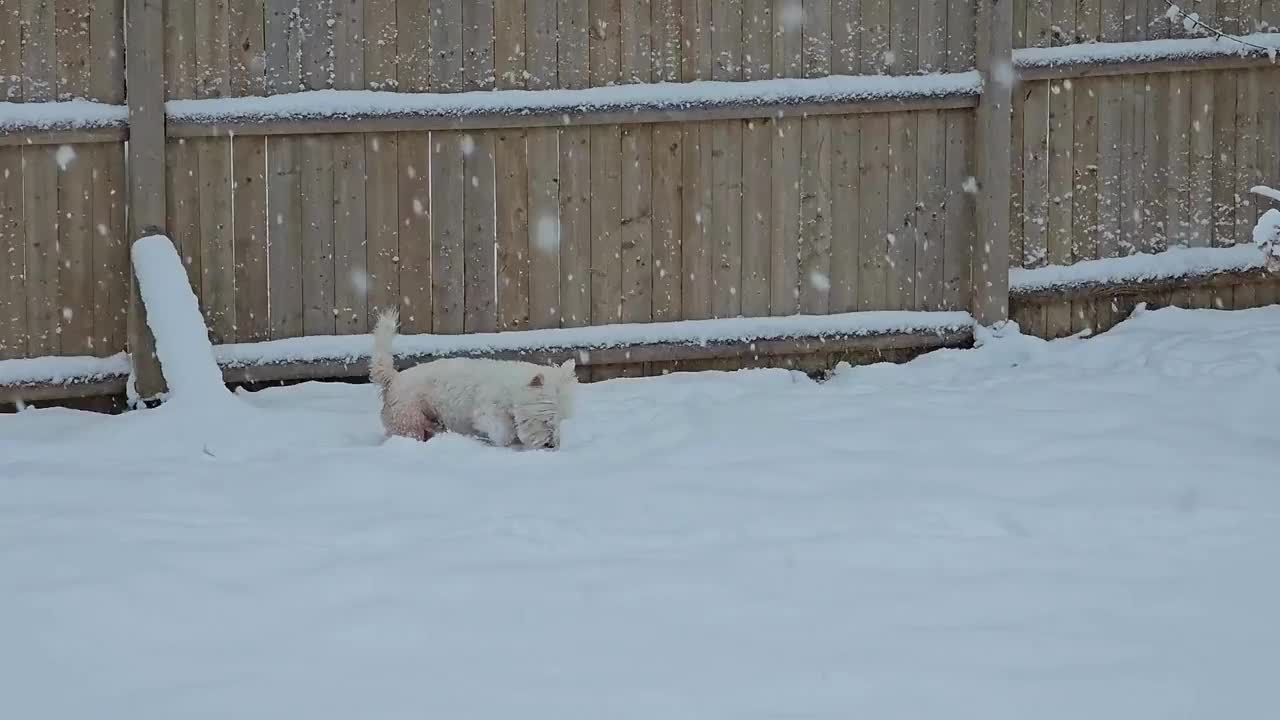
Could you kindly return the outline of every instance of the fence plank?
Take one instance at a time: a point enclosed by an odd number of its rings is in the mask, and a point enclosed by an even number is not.
[[[944,300],[946,309],[965,309],[970,307],[972,292],[972,258],[977,237],[973,194],[965,189],[975,169],[973,135],[976,123],[971,113],[960,111],[948,112],[945,121],[947,128],[947,152],[946,165],[947,209],[945,225],[944,270],[945,279]]]
[[[1143,225],[1143,242],[1139,248],[1141,252],[1158,252],[1167,248],[1167,242],[1171,232],[1166,211],[1168,172],[1167,158],[1169,143],[1169,90],[1170,76],[1165,74],[1146,75],[1145,84],[1146,96],[1143,121],[1144,139],[1144,158],[1142,183]]]
[[[1187,180],[1189,201],[1188,242],[1193,247],[1208,247],[1213,245],[1214,155],[1214,73],[1190,73],[1190,166]],[[1213,307],[1213,290],[1207,288],[1191,291],[1192,306],[1200,308]]]
[[[21,101],[23,94],[23,26],[22,21],[24,8],[23,3],[10,1],[0,5],[0,101]],[[0,342],[3,342],[4,335],[0,335]]]
[[[229,51],[228,39],[230,30],[227,0],[194,0],[195,10],[195,97],[222,97],[230,94]],[[319,4],[329,0],[315,0],[312,4]]]
[[[92,49],[90,34],[90,17],[89,6],[79,0],[54,0],[55,20],[55,58],[57,77],[57,98],[87,98],[90,93],[90,64]]]
[[[125,190],[127,182],[124,147],[121,143],[95,147],[92,151],[96,156],[92,199],[93,209],[92,235],[94,244],[94,349],[97,354],[106,354],[124,350],[127,345],[127,311],[129,300],[129,251],[126,239]]]
[[[364,138],[358,135],[335,136],[333,143],[335,306],[337,313],[335,319],[336,334],[356,334],[369,332],[369,313],[368,298],[369,280],[366,262],[366,230],[368,223],[366,211],[366,150]]]
[[[859,185],[860,142],[861,120],[857,116],[833,119],[832,136],[833,155],[831,188],[833,229],[832,236],[829,302],[829,311],[834,313],[858,310],[860,229],[861,215]]]
[[[926,111],[918,114],[916,190],[917,206],[917,231],[915,266],[915,295],[913,307],[920,310],[938,310],[943,308],[943,289],[945,285],[945,219],[947,192],[946,177],[946,134],[942,113]]]
[[[1238,76],[1235,97],[1235,128],[1234,145],[1235,167],[1235,193],[1239,196],[1235,203],[1235,236],[1240,243],[1250,241],[1257,217],[1257,199],[1248,194],[1248,189],[1262,183],[1258,162],[1258,114],[1261,91],[1261,70],[1246,70]]]
[[[433,305],[435,301],[432,290],[434,255],[432,242],[433,212],[440,209],[433,205],[431,165],[433,143],[458,144],[462,137],[452,133],[435,134],[406,132],[398,135],[396,144],[398,168],[395,191],[398,195],[398,251],[393,257],[396,264],[399,294],[395,300],[401,304],[401,328],[408,333],[431,332],[433,325]],[[457,193],[460,189],[462,167],[458,165],[451,174],[455,188],[441,188]],[[459,194],[459,206],[451,210],[461,219],[464,208]],[[463,257],[459,253],[456,257],[458,273],[463,271]],[[460,225],[455,233],[460,240],[463,231]],[[460,295],[464,289],[460,284],[456,289]]]
[[[1236,156],[1235,149],[1237,134],[1236,120],[1237,104],[1237,82],[1239,75],[1232,73],[1221,73],[1219,77],[1211,79],[1213,98],[1213,194],[1212,203],[1213,221],[1212,244],[1218,247],[1233,246],[1238,240],[1249,241],[1249,237],[1238,238],[1236,234]],[[1220,2],[1220,9],[1229,13],[1225,17],[1233,19],[1237,16],[1235,6],[1223,8]]]
[[[653,321],[678,321],[682,316],[682,233],[683,199],[682,194],[683,172],[683,129],[678,125],[658,125],[653,128],[653,159],[651,169],[652,177],[659,181],[652,183],[652,230],[653,264],[652,271]]]
[[[336,22],[333,11],[334,0],[309,0],[298,5],[300,15],[302,79],[303,85],[306,89],[317,90],[331,87],[334,79],[333,48],[334,26]]]
[[[0,286],[0,359],[27,357],[28,345],[26,258],[27,249],[26,224],[24,219],[23,160],[24,149],[19,147],[0,148],[0,280],[4,281]],[[4,8],[7,15],[9,8]]]
[[[915,284],[918,235],[916,226],[917,180],[916,118],[912,113],[897,113],[889,116],[890,158],[888,184],[888,232],[887,241],[888,289],[887,306],[891,309],[913,309],[915,302]]]
[[[1168,222],[1168,240],[1171,245],[1186,245],[1192,242],[1189,188],[1190,183],[1192,111],[1191,79],[1188,73],[1176,73],[1170,76],[1169,93],[1170,103],[1165,110],[1169,120],[1168,145],[1168,176],[1166,203]]]
[[[200,247],[200,221],[199,140],[195,139],[170,140],[167,145],[166,160],[167,211],[165,227],[173,241],[187,271],[189,283],[199,303],[202,299],[202,255]]]
[[[231,0],[229,10],[229,88],[234,97],[266,95],[266,62],[264,30],[265,26],[264,5],[262,0]]]
[[[890,230],[888,213],[889,153],[889,120],[887,115],[869,115],[863,117],[860,150],[860,175],[859,192],[860,222],[858,300],[858,310],[881,310],[887,308],[889,279],[887,247]]]
[[[590,209],[590,303],[592,324],[618,323],[622,294],[621,261],[621,195],[621,135],[618,126],[591,127],[590,134],[590,188],[586,199]]]
[[[730,120],[716,122],[710,125],[712,166],[711,206],[709,216],[704,217],[704,225],[707,229],[708,246],[712,254],[712,317],[734,317],[741,313],[740,285],[742,277],[742,122]]]
[[[517,130],[500,131],[496,134],[495,157],[497,224],[497,288],[498,330],[528,329],[530,320],[530,234],[528,205],[529,179],[525,132]]]
[[[832,231],[831,220],[831,153],[832,137],[830,120],[826,118],[802,119],[801,126],[803,158],[801,162],[800,187],[800,300],[801,312],[807,314],[824,314],[828,312],[830,287]]]
[[[591,154],[589,130],[584,128],[566,128],[559,134],[559,270],[560,324],[567,327],[588,325],[591,321],[591,219],[590,192]],[[557,19],[559,44],[558,75],[559,86],[568,89],[586,88],[590,83],[589,40],[590,17],[588,0],[560,0]]]
[[[397,0],[395,5],[396,69],[396,89],[402,92],[417,92],[431,90],[456,91],[460,89],[462,80],[461,69],[465,63],[463,39],[463,5],[457,0]]]
[[[621,230],[623,306],[620,321],[625,322],[649,322],[653,321],[654,291],[653,271],[652,184],[651,148],[652,130],[650,126],[633,126],[624,129],[622,137],[623,158],[622,169],[622,226]]]
[[[682,147],[684,180],[682,201],[683,213],[682,263],[684,284],[682,290],[684,319],[703,319],[712,317],[712,269],[713,257],[708,222],[713,222],[711,194],[711,134],[708,127],[688,123],[685,127]]]
[[[774,122],[766,119],[745,122],[742,139],[742,277],[740,289],[742,315],[750,317],[764,317],[770,314],[772,252],[771,247],[772,203],[772,147],[774,132]]]
[[[79,146],[72,160],[65,162],[67,153],[60,149],[58,154],[57,245],[55,249],[59,275],[58,282],[57,310],[60,315],[58,326],[62,353],[73,355],[92,354],[93,320],[93,240],[90,222],[92,218],[92,175],[95,158],[91,147]]]
[[[1049,107],[1050,117],[1049,121],[1048,232],[1048,262],[1054,265],[1067,265],[1073,263],[1073,230],[1074,210],[1072,193],[1074,188],[1074,99],[1070,80],[1050,84]],[[1047,308],[1047,331],[1050,337],[1064,337],[1071,333],[1072,314],[1070,302],[1051,304]]]
[[[28,344],[29,357],[61,354],[60,264],[56,244],[59,236],[58,191],[58,172],[55,146],[36,146],[24,148],[23,169],[24,227],[26,239],[26,264]]]
[[[455,133],[440,133],[432,136],[430,169],[431,175],[431,274],[430,279],[432,328],[435,333],[460,333],[464,331],[465,300],[464,296],[466,279],[464,233],[466,220],[464,210],[465,156],[463,135]],[[402,271],[401,289],[409,279]],[[401,253],[405,251],[405,239],[401,238]],[[401,147],[402,158],[407,148]],[[407,209],[400,208],[401,216]]]
[[[333,35],[333,88],[338,89],[362,89],[366,88],[365,65],[366,45],[365,34],[366,0],[332,0],[334,24]],[[353,157],[354,146],[346,140],[335,146],[335,152],[345,152],[347,157]],[[359,153],[363,157],[363,146]]]
[[[394,133],[364,135],[366,179],[366,241],[365,258],[368,275],[368,303],[371,326],[374,314],[399,305],[401,300],[399,268],[399,218],[399,139]]]
[[[54,0],[21,0],[21,26],[24,31],[24,41],[22,45],[22,69],[23,97],[27,102],[57,100],[57,84],[58,74],[56,31],[56,19],[53,6]]]
[[[299,204],[301,211],[302,252],[303,328],[306,335],[331,335],[336,332],[335,313],[334,219],[334,176],[332,136],[314,136],[301,139],[301,144],[298,148]]]
[[[364,0],[364,87],[376,90],[389,90],[396,89],[398,82],[399,35],[397,21],[397,0]],[[366,162],[375,159],[371,149],[366,143]]]
[[[292,93],[302,89],[303,72],[302,63],[302,36],[298,12],[299,6],[296,0],[266,0],[264,39],[266,54],[266,79],[268,94]]]
[[[528,203],[529,244],[528,283],[529,326],[533,328],[552,328],[560,326],[561,307],[560,260],[562,232],[560,214],[562,183],[559,170],[560,158],[559,135],[557,131],[548,129],[536,129],[529,132],[527,141],[528,163]]]
[[[1280,72],[1269,69],[1261,71],[1259,83],[1261,90],[1259,97],[1259,111],[1257,152],[1258,166],[1262,184],[1273,184],[1280,175],[1280,86]],[[1280,302],[1280,286],[1273,282],[1256,285],[1255,300],[1258,304],[1267,305]],[[1272,22],[1280,21],[1280,8],[1272,7],[1275,3],[1262,5],[1263,19]],[[1262,213],[1272,205],[1266,202],[1257,209]],[[1268,15],[1269,8],[1273,14]]]
[[[266,340],[270,337],[270,321],[268,291],[268,233],[266,163],[267,139],[262,137],[237,137],[232,139],[232,158],[235,174],[232,190],[232,201],[235,265],[235,297],[236,341],[243,342]]]
[[[474,150],[465,156],[466,183],[464,187],[464,249],[465,257],[464,332],[492,332],[497,330],[497,310],[495,280],[495,250],[497,241],[494,212],[495,202],[495,142],[493,132],[474,134]]]
[[[271,337],[275,339],[298,336],[304,334],[303,244],[300,201],[299,140],[293,137],[269,138],[267,149],[268,157],[268,197],[270,198],[269,257],[270,317]]]
[[[1071,249],[1073,263],[1098,258],[1098,209],[1099,205],[1098,166],[1099,156],[1097,122],[1098,118],[1098,79],[1080,79],[1074,83],[1070,91],[1074,99],[1073,116],[1074,126],[1072,131],[1073,143],[1072,162],[1075,181],[1070,193],[1072,210]],[[1077,332],[1094,326],[1093,302],[1073,303],[1072,314],[1072,331]],[[1085,12],[1090,6],[1088,2],[1080,6],[1082,23],[1087,16]]]
[[[202,310],[214,342],[232,342],[236,336],[235,280],[236,262],[233,237],[231,179],[231,139],[213,138],[194,139],[199,170],[200,278]]]

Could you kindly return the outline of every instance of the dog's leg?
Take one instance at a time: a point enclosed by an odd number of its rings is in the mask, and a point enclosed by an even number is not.
[[[475,428],[489,439],[493,445],[503,447],[510,446],[515,438],[515,434],[511,423],[494,413],[486,413],[477,417],[475,421]]]

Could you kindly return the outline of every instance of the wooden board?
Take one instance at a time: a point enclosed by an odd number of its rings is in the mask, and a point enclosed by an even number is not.
[[[22,101],[23,91],[23,61],[22,46],[23,28],[22,21],[24,9],[22,3],[9,1],[0,6],[0,101]],[[4,342],[2,333],[0,335],[0,343]]]
[[[366,230],[368,223],[366,208],[366,154],[365,139],[358,135],[342,135],[333,137],[334,249],[335,278],[334,282],[335,330],[336,334],[359,334],[369,332],[369,278],[366,260]]]
[[[433,142],[458,142],[457,136],[446,134],[432,136],[425,133],[399,133],[396,144],[398,170],[395,191],[398,195],[398,260],[396,266],[398,277],[401,328],[407,333],[431,332],[433,325],[433,253],[432,232],[433,212],[438,209],[433,203],[431,182],[432,162],[431,147]]]
[[[915,295],[913,307],[919,310],[939,310],[944,307],[945,271],[945,240],[947,193],[946,172],[947,143],[945,122],[941,113],[926,112],[918,114],[916,190],[917,218],[915,249]]]
[[[889,124],[890,152],[887,197],[888,207],[887,266],[887,308],[909,310],[915,308],[916,257],[918,238],[916,223],[917,161],[916,137],[917,125],[914,114],[891,114]]]
[[[621,131],[617,126],[593,127],[590,131],[590,188],[588,194],[591,233],[590,238],[590,324],[618,323],[622,301],[621,250],[622,195],[621,174]]]
[[[860,228],[861,216],[859,185],[861,122],[858,117],[844,117],[832,121],[831,205],[832,223],[828,308],[831,313],[850,312],[858,310]]]
[[[770,119],[747,121],[743,126],[742,145],[742,190],[741,213],[742,221],[741,314],[750,317],[761,317],[770,315],[772,253],[771,242],[772,210],[772,151],[774,124]]]
[[[465,225],[463,237],[465,276],[463,328],[465,332],[495,332],[498,328],[498,313],[495,282],[495,254],[497,241],[494,210],[495,206],[495,139],[492,131],[471,134],[474,149],[469,153],[465,153],[464,218]]]
[[[62,354],[84,355],[92,353],[93,321],[93,232],[91,227],[94,154],[81,146],[75,149],[74,158],[67,162],[65,156],[58,154],[57,193],[57,241],[55,261],[58,269],[57,322]]]
[[[708,224],[712,222],[711,135],[709,128],[695,124],[687,124],[684,128],[682,165],[684,180],[682,202],[683,214],[682,277],[683,319],[700,319],[712,317],[712,270],[714,254]]]
[[[395,0],[396,89],[403,92],[425,91],[429,89],[455,91],[460,89],[461,78],[459,71],[463,63],[461,43],[463,17],[460,0],[443,0],[436,2],[425,0]]]
[[[366,0],[333,0],[333,88],[338,89],[362,89],[366,88],[365,65],[365,27]],[[351,147],[348,145],[342,149],[335,145],[335,152],[346,152],[349,158]],[[344,322],[339,318],[340,325]]]
[[[306,335],[331,335],[335,333],[334,207],[332,136],[315,136],[302,139],[298,149],[300,222],[302,237],[301,247],[304,309],[303,316],[303,330]]]
[[[525,132],[517,130],[495,132],[495,142],[497,302],[497,330],[519,330],[528,328],[530,319],[530,278],[531,258],[529,212],[529,175]]]
[[[236,268],[232,223],[231,160],[231,139],[204,138],[191,141],[196,145],[199,167],[200,279],[201,305],[213,343],[233,342],[236,335],[235,280]]]
[[[860,223],[858,298],[858,310],[887,310],[889,293],[888,237],[891,231],[888,216],[890,122],[888,115],[872,115],[863,117],[861,126],[859,195]]]
[[[415,286],[430,287],[431,299],[432,331],[443,335],[464,332],[465,312],[465,228],[464,195],[466,156],[463,134],[441,133],[432,135],[430,168],[431,176],[431,274],[428,281],[415,278]],[[402,291],[408,278],[401,272]],[[404,252],[403,238],[400,251]]]
[[[297,13],[299,7],[296,0],[266,0],[264,24],[265,70],[267,95],[297,92],[302,88],[302,40]],[[172,78],[171,68],[182,72],[182,60],[175,60],[173,65],[166,64],[166,80]],[[166,28],[167,53],[174,34]],[[166,3],[168,9],[186,3]]]
[[[712,254],[712,317],[734,317],[741,313],[740,287],[742,279],[742,123],[738,121],[720,121],[710,125],[712,166],[711,210],[707,223],[709,244]]]
[[[46,0],[46,12],[50,9],[54,10],[55,36],[56,40],[55,57],[58,97],[88,97],[90,90],[90,75],[92,56],[89,20],[90,8],[79,2],[53,2]]]
[[[202,308],[203,284],[202,280],[203,256],[200,246],[201,223],[199,172],[199,149],[198,140],[171,140],[167,143],[166,162],[167,207],[166,216],[166,228],[187,270],[189,284]]]
[[[268,291],[268,220],[267,207],[266,138],[239,137],[232,140],[232,150],[235,179],[232,191],[232,203],[234,219],[236,341],[241,342],[261,341],[270,338],[270,321]]]
[[[376,90],[394,90],[398,85],[398,49],[397,0],[363,0],[364,28],[363,57],[364,87]],[[367,152],[367,160],[372,160],[372,154]],[[366,144],[366,150],[371,150]]]
[[[1049,113],[1048,237],[1048,262],[1053,265],[1066,265],[1073,263],[1073,221],[1074,217],[1072,195],[1074,184],[1074,99],[1070,81],[1050,84]],[[1072,312],[1070,303],[1057,303],[1047,309],[1047,331],[1051,337],[1065,337],[1071,333]]]
[[[682,200],[682,185],[683,131],[679,125],[656,125],[653,129],[651,173],[657,181],[652,183],[652,244],[653,252],[652,285],[653,321],[670,321],[680,319],[682,312],[682,266],[681,237],[683,209]]]
[[[622,322],[651,322],[653,318],[654,296],[652,203],[652,128],[648,126],[633,126],[622,129],[621,199],[622,211],[621,242]]]
[[[23,203],[23,149],[18,147],[0,149],[0,281],[0,333],[0,359],[20,358],[28,355],[28,342],[26,261],[27,243]]]
[[[21,0],[20,22],[23,29],[22,60],[22,94],[26,101],[44,101],[57,99],[58,73],[55,12],[51,12],[52,0]]]
[[[367,281],[368,307],[372,326],[375,314],[387,309],[398,308],[401,301],[399,269],[400,254],[399,239],[399,139],[395,133],[365,135],[366,204],[365,257],[368,276]]]
[[[127,338],[127,316],[129,300],[129,248],[125,223],[126,186],[124,146],[112,144],[82,149],[92,157],[93,173],[91,230],[93,247],[93,349],[96,354],[111,354],[125,349]]]
[[[832,235],[831,182],[832,135],[830,120],[826,118],[814,118],[801,121],[802,151],[800,182],[800,264],[799,272],[800,308],[803,314],[826,314],[829,310]]]
[[[1168,154],[1164,157],[1167,165],[1166,204],[1168,245],[1187,245],[1191,243],[1191,200],[1189,196],[1190,174],[1192,110],[1191,76],[1185,73],[1175,73],[1169,76],[1168,103],[1162,111],[1168,117],[1167,148]]]
[[[559,168],[560,159],[559,134],[556,130],[538,129],[529,131],[527,143],[528,162],[529,242],[528,285],[529,324],[531,328],[559,328],[561,311],[560,262],[562,232],[560,214],[561,182]]]
[[[1261,89],[1261,71],[1251,70],[1237,76],[1235,97],[1234,146],[1235,167],[1234,191],[1240,200],[1234,204],[1235,236],[1242,241],[1250,241],[1257,218],[1258,199],[1248,194],[1246,190],[1262,183],[1258,162],[1258,114]]]
[[[230,0],[228,7],[228,73],[230,93],[236,97],[265,95],[267,89],[264,39],[265,25],[264,3],[260,0]],[[345,18],[340,18],[338,33],[335,38],[335,50],[341,58],[352,49],[351,35],[344,35],[348,24]],[[362,1],[356,0],[339,0],[343,7]],[[362,83],[350,87],[363,88]],[[361,65],[363,57],[360,49]]]
[[[972,293],[971,259],[977,237],[974,210],[974,195],[965,188],[975,169],[972,140],[975,122],[971,114],[962,112],[948,112],[944,119],[947,128],[946,171],[947,197],[943,264],[945,281],[943,301],[945,309],[968,310]],[[864,134],[864,148],[867,141]]]
[[[1101,80],[1082,79],[1075,82],[1070,91],[1074,99],[1072,136],[1073,144],[1071,160],[1074,185],[1070,190],[1071,214],[1071,263],[1099,258],[1098,236],[1099,198],[1098,174],[1099,168],[1099,144],[1098,126],[1099,104],[1098,87]],[[1093,304],[1074,304],[1072,311],[1071,329],[1073,333],[1092,327],[1095,323]],[[1086,10],[1096,10],[1096,2],[1081,4],[1081,32],[1086,27],[1083,23]]]
[[[301,182],[299,166],[300,154],[299,141],[292,138],[273,138],[268,141],[268,195],[270,199],[269,238],[270,331],[273,339],[304,335],[303,238],[302,233],[300,199]]]
[[[61,354],[60,328],[62,323],[59,255],[56,249],[59,236],[60,218],[58,212],[58,171],[55,148],[51,146],[27,147],[23,152],[23,178],[24,232],[26,240],[26,305],[28,357]]]
[[[799,265],[801,224],[800,213],[800,185],[802,154],[802,135],[801,120],[792,118],[776,120],[772,139],[771,174],[771,220],[770,233],[771,255],[770,280],[770,307],[772,315],[781,316],[796,314],[800,311],[800,269]]]
[[[223,97],[230,94],[229,47],[227,40],[230,28],[229,3],[224,0],[194,0],[195,10],[195,87],[197,97]],[[317,34],[304,35],[304,51],[307,59],[320,53],[307,46],[316,44],[309,39]],[[305,5],[304,16],[313,8],[328,7],[333,0],[315,0]]]
[[[1169,169],[1167,159],[1170,126],[1169,111],[1169,75],[1146,75],[1143,127],[1144,137],[1143,174],[1141,179],[1143,224],[1142,242],[1138,247],[1139,252],[1160,252],[1168,247],[1168,239],[1172,231],[1168,224],[1169,219],[1166,212]]]

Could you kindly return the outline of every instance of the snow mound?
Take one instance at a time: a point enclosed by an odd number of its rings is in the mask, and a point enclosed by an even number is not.
[[[82,130],[123,127],[127,124],[128,110],[126,106],[77,99],[57,102],[0,102],[0,132],[15,133],[39,131]]]
[[[1082,261],[1071,265],[1053,265],[1032,269],[1010,268],[1010,289],[1014,292],[1029,292],[1096,284],[1113,284],[1170,279],[1214,273],[1246,271],[1263,267],[1265,259],[1257,247],[1247,244],[1221,248],[1201,248],[1173,247],[1163,252],[1152,254],[1137,254],[1121,257]]]
[[[53,356],[0,360],[0,386],[56,384],[66,384],[118,378],[128,376],[130,367],[128,355],[122,352],[106,357],[80,356]]]

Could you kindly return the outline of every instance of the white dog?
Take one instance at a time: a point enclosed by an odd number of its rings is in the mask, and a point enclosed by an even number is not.
[[[391,344],[397,333],[398,313],[393,309],[382,312],[375,327],[370,379],[380,385],[383,400],[382,423],[389,434],[425,440],[444,430],[486,438],[496,446],[510,446],[518,443],[527,448],[557,448],[560,443],[560,425],[571,410],[572,396],[577,380],[572,359],[559,366],[542,366],[526,362],[463,358],[443,359],[396,371]]]

